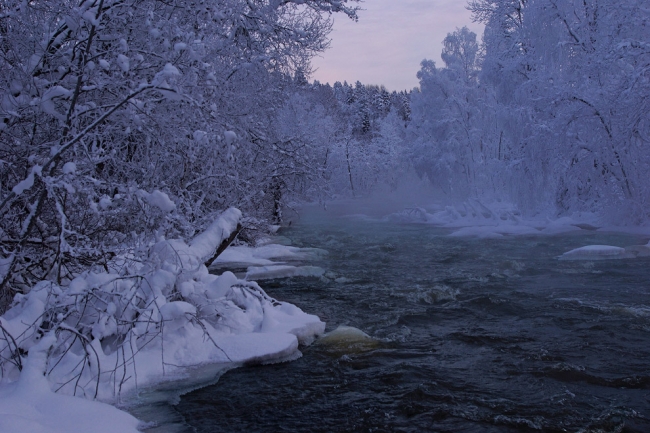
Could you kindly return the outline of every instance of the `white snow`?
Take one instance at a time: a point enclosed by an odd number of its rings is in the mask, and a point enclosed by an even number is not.
[[[633,258],[637,256],[633,251],[625,248],[610,246],[612,245],[588,245],[585,247],[577,248],[563,254],[558,258],[561,260],[602,260],[625,259]]]
[[[46,91],[40,101],[45,101],[50,100],[56,97],[70,97],[73,92],[61,86],[53,86]]]
[[[158,208],[164,212],[169,212],[173,211],[176,207],[175,203],[171,200],[167,194],[156,189],[149,193],[143,190],[138,190],[138,195],[144,199],[147,204]]]
[[[7,257],[0,256],[0,279],[3,279],[8,271],[15,256],[11,255]]]
[[[462,227],[449,235],[453,237],[467,237],[490,238],[497,238],[502,237],[505,235],[535,235],[540,234],[540,231],[530,226],[522,225],[500,224],[502,225],[493,225]]]
[[[324,250],[315,248],[300,248],[291,246],[275,244],[270,244],[257,247],[237,246],[228,248],[213,263],[213,268],[247,266],[245,280],[260,280],[297,277],[322,277],[326,273],[323,268],[315,266],[305,266],[296,264],[295,262],[316,259],[328,253]],[[287,264],[288,260],[294,264]]]
[[[110,197],[106,196],[105,196],[101,198],[98,203],[100,208],[103,210],[106,210],[110,208],[112,204],[112,201]]]
[[[120,68],[125,73],[129,71],[130,66],[130,62],[128,57],[120,53],[117,57],[117,63]]]
[[[137,433],[139,422],[136,418],[107,404],[55,393],[51,391],[49,383],[43,373],[46,367],[47,358],[46,353],[51,344],[56,341],[56,337],[51,333],[41,339],[39,343],[32,347],[23,365],[23,369],[18,380],[12,383],[0,385],[0,431],[10,433]]]
[[[509,236],[550,235],[585,230],[599,230],[596,216],[592,214],[579,214],[557,218],[524,218],[514,205],[503,202],[495,202],[486,204],[474,199],[456,205],[443,207],[437,206],[431,210],[416,206],[385,216],[384,220],[395,222],[428,224],[452,229],[450,236],[457,237],[498,238]]]
[[[195,237],[190,243],[193,255],[200,258],[204,262],[212,256],[223,239],[235,230],[241,217],[241,212],[235,208],[231,208],[227,210],[203,232]]]
[[[152,81],[153,85],[163,88],[170,88],[169,84],[166,81],[166,79],[176,76],[180,76],[180,71],[174,66],[170,63],[167,63],[160,72],[155,75]]]
[[[34,175],[36,174],[40,175],[41,173],[42,167],[36,164],[32,169],[27,177],[13,187],[12,192],[17,195],[21,195],[24,191],[29,189],[33,186],[34,182]]]
[[[96,11],[93,9],[89,9],[91,10],[86,11],[82,14],[82,18],[89,23],[95,26],[99,24],[97,19],[96,18]]]
[[[224,134],[224,138],[226,142],[227,145],[230,145],[234,143],[237,139],[237,134],[233,131],[225,131]]]
[[[73,162],[68,162],[63,165],[62,170],[63,174],[75,174],[76,170],[76,164]]]
[[[186,378],[190,367],[212,364],[232,367],[243,363],[293,359],[300,356],[299,343],[307,344],[324,332],[325,325],[318,317],[304,313],[298,307],[272,299],[254,282],[239,279],[229,271],[219,275],[210,274],[203,263],[238,224],[241,213],[236,209],[228,209],[203,233],[186,243],[180,240],[163,240],[152,246],[143,258],[130,262],[126,274],[124,265],[119,267],[119,272],[87,272],[78,276],[66,287],[46,281],[37,284],[26,294],[17,296],[12,307],[0,319],[0,323],[27,356],[20,357],[25,367],[22,372],[10,361],[0,363],[0,431],[52,433],[73,432],[124,433],[136,431],[137,420],[109,406],[85,400],[96,397],[103,402],[127,401],[140,390],[165,381]],[[16,351],[11,338],[0,339],[0,357],[5,361]],[[46,329],[45,337],[35,330],[40,326]]]
[[[259,265],[263,266],[277,264],[284,264],[281,262],[273,261],[273,259],[288,260],[309,260],[327,254],[327,251],[316,248],[301,248],[290,246],[274,244],[269,244],[254,248],[243,246],[237,246],[231,247],[226,250],[215,260],[215,264],[236,264],[253,266],[254,265]]]
[[[193,133],[193,138],[196,142],[203,143],[205,142],[207,135],[208,134],[204,131],[198,130]]]

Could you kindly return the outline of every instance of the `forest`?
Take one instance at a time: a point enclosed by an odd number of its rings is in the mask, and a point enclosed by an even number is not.
[[[122,383],[114,377],[132,361],[139,349],[162,334],[163,323],[174,322],[173,330],[192,325],[206,338],[228,308],[251,309],[246,291],[265,309],[277,306],[255,283],[230,281],[241,293],[218,305],[198,287],[217,287],[214,278],[206,276],[210,263],[231,242],[251,245],[284,223],[284,214],[299,203],[362,197],[397,188],[407,173],[428,183],[432,190],[431,200],[453,205],[471,201],[510,203],[522,217],[556,218],[578,214],[596,215],[600,220],[627,226],[647,225],[650,215],[650,9],[645,0],[471,0],[467,7],[486,28],[482,40],[464,26],[442,40],[442,65],[423,59],[416,89],[393,91],[372,83],[321,83],[311,80],[311,58],[327,49],[334,14],[356,20],[361,3],[354,0],[0,0],[0,315],[0,371],[4,381],[18,377],[24,359],[46,334],[54,338],[47,350],[48,373],[66,366],[56,380],[66,393],[98,396],[101,350],[110,357],[113,394]],[[169,258],[181,252],[191,258]]]

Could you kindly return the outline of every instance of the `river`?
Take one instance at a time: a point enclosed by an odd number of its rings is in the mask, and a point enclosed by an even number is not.
[[[202,433],[229,432],[584,432],[649,432],[650,424],[650,258],[595,261],[557,261],[559,254],[589,244],[624,245],[646,244],[647,237],[584,230],[556,236],[523,236],[486,239],[448,237],[451,230],[422,224],[399,224],[358,217],[330,218],[314,215],[301,219],[282,233],[296,246],[325,248],[330,253],[312,264],[327,269],[326,278],[300,278],[266,281],[261,284],[272,297],[294,303],[328,323],[328,332],[342,325],[358,328],[373,338],[317,343],[303,349],[303,358],[287,363],[229,370],[216,384],[186,394],[172,408],[177,431]]]

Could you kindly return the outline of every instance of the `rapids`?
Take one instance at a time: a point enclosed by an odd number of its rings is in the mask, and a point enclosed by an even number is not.
[[[309,215],[282,232],[295,246],[325,248],[330,254],[317,256],[307,264],[325,269],[323,276],[289,278],[263,281],[269,295],[295,304],[326,321],[329,336],[303,349],[304,357],[287,363],[228,370],[216,384],[187,393],[167,408],[173,413],[167,425],[179,432],[423,432],[650,432],[650,257],[620,260],[558,261],[561,254],[586,245],[643,245],[648,237],[585,230],[554,236],[507,236],[497,239],[449,237],[450,230],[421,224],[396,223],[364,218],[323,218]]]

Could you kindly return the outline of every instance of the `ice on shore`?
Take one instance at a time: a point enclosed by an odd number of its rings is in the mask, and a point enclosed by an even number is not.
[[[247,271],[245,275],[245,280],[264,280],[297,277],[322,277],[325,273],[325,269],[315,266],[303,265],[299,262],[317,259],[328,254],[326,250],[315,248],[300,248],[292,246],[275,244],[268,244],[258,247],[240,246],[230,247],[219,256],[212,265],[212,269],[246,267]]]
[[[128,433],[137,433],[140,422],[132,416],[108,404],[51,392],[49,380],[43,375],[47,360],[46,352],[55,339],[53,334],[45,337],[31,349],[29,356],[25,358],[21,375],[17,381],[0,386],[0,431],[10,433]]]
[[[287,261],[298,261],[311,259],[320,257],[327,254],[327,251],[316,248],[300,248],[291,246],[274,244],[269,244],[258,247],[238,246],[229,247],[214,262],[215,266],[233,265],[256,266],[262,266],[283,264]]]
[[[94,399],[110,403],[130,398],[143,389],[154,387],[158,383],[182,379],[190,368],[210,364],[222,364],[230,367],[253,362],[270,362],[300,357],[299,344],[310,344],[315,337],[324,333],[325,325],[317,316],[306,314],[296,306],[273,299],[255,282],[241,279],[229,272],[218,275],[209,273],[204,263],[237,225],[241,213],[234,208],[222,214],[208,229],[187,243],[180,240],[162,240],[152,246],[146,255],[108,272],[99,270],[84,272],[66,286],[47,281],[36,284],[29,293],[17,296],[12,306],[0,319],[3,330],[0,339],[0,431],[52,433],[74,432],[123,433],[136,431],[138,420]],[[260,253],[265,257],[304,257],[305,252],[290,248],[270,246]],[[323,272],[313,267],[296,267],[292,273],[315,275]],[[266,272],[280,272],[271,268]]]

